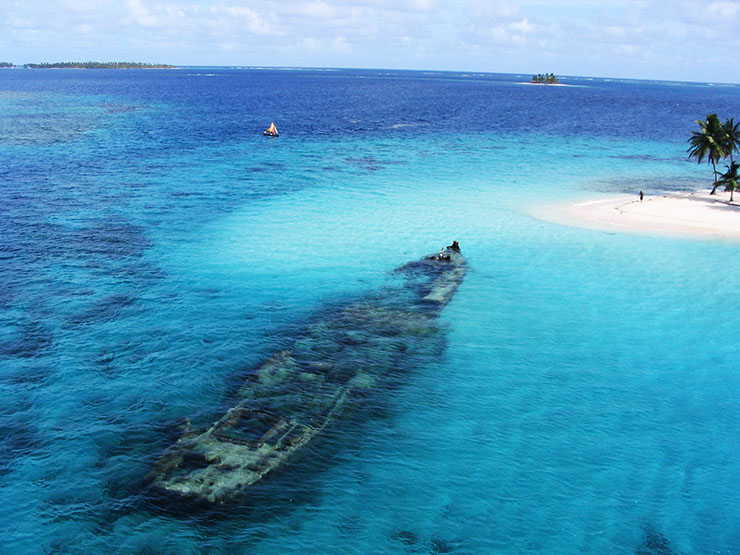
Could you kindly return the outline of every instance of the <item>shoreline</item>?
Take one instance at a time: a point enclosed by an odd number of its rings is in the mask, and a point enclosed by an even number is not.
[[[575,87],[579,85],[575,85],[564,83],[544,83],[522,82],[517,82],[517,84],[524,85],[549,86],[547,87]]]
[[[535,218],[553,223],[569,226],[611,232],[661,235],[674,237],[727,239],[740,240],[740,195],[733,205],[729,203],[730,194],[718,191],[713,197],[707,192],[647,194],[642,202],[634,195],[582,201],[575,204],[570,203],[541,206],[534,209],[531,214]]]

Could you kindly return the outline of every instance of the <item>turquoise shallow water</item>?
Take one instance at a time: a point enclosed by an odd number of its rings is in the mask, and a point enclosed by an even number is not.
[[[737,426],[739,417],[736,332],[740,319],[733,297],[740,262],[737,243],[602,233],[541,222],[528,215],[532,205],[609,194],[696,186],[710,177],[706,168],[685,161],[685,135],[709,105],[731,110],[739,91],[679,84],[578,82],[591,87],[550,89],[520,87],[515,76],[492,76],[485,82],[400,75],[297,76],[217,70],[212,78],[181,72],[125,73],[19,72],[0,73],[3,238],[0,319],[0,438],[7,453],[0,467],[3,543],[7,552],[480,553],[628,553],[663,546],[679,554],[740,551]],[[389,282],[392,268],[437,250],[454,239],[460,240],[470,271],[442,315],[444,349],[392,379],[364,404],[357,404],[290,466],[236,502],[204,515],[185,505],[169,511],[147,501],[141,479],[172,439],[178,418],[203,427],[220,416],[244,376],[291,340],[307,320]],[[658,138],[636,126],[647,111],[665,126]],[[283,134],[277,141],[260,137],[263,120],[277,119]],[[292,93],[294,102],[266,95],[261,79]],[[296,103],[315,108],[301,121]],[[474,116],[468,133],[457,124]]]

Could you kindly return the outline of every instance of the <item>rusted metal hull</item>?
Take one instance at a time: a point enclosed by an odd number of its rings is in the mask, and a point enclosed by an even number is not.
[[[158,459],[147,479],[149,487],[166,493],[213,503],[223,503],[235,497],[271,472],[287,463],[295,453],[329,425],[337,421],[355,393],[366,392],[410,359],[409,346],[437,332],[437,315],[451,299],[466,273],[466,262],[458,250],[448,249],[443,257],[432,256],[405,265],[395,271],[405,278],[403,285],[384,289],[334,311],[328,317],[308,325],[290,349],[276,353],[261,365],[240,389],[237,403],[205,431],[188,431]]]

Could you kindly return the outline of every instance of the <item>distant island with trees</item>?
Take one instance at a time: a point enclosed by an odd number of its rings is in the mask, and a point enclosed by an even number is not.
[[[545,74],[539,74],[532,77],[531,83],[536,84],[558,84],[560,79],[552,73],[547,73]]]
[[[67,62],[28,64],[24,64],[23,68],[40,69],[176,69],[176,66],[164,64],[154,64],[130,62]]]
[[[0,62],[0,68],[14,68],[15,66],[14,64],[7,62]]]

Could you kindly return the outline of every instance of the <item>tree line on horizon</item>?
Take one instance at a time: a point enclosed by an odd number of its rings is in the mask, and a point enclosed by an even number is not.
[[[44,69],[50,68],[57,69],[171,69],[176,67],[165,64],[154,64],[134,62],[95,62],[90,61],[86,62],[67,62],[45,63],[32,63],[24,64],[23,68],[30,68],[35,69],[39,68]]]
[[[692,131],[689,141],[690,145],[688,150],[689,158],[695,158],[699,164],[706,158],[708,163],[712,165],[714,177],[714,184],[710,195],[715,194],[718,186],[724,186],[726,192],[730,192],[730,202],[733,202],[734,191],[739,188],[740,174],[739,176],[740,166],[734,159],[733,153],[740,151],[740,123],[735,123],[733,118],[729,118],[725,122],[721,122],[717,114],[713,113],[706,116],[706,120],[694,120],[700,127],[700,131]],[[717,162],[730,158],[730,164],[726,166],[726,171],[720,174],[717,169]]]
[[[552,73],[547,73],[545,74],[539,74],[533,76],[531,82],[537,84],[555,84],[559,83],[559,79]]]

